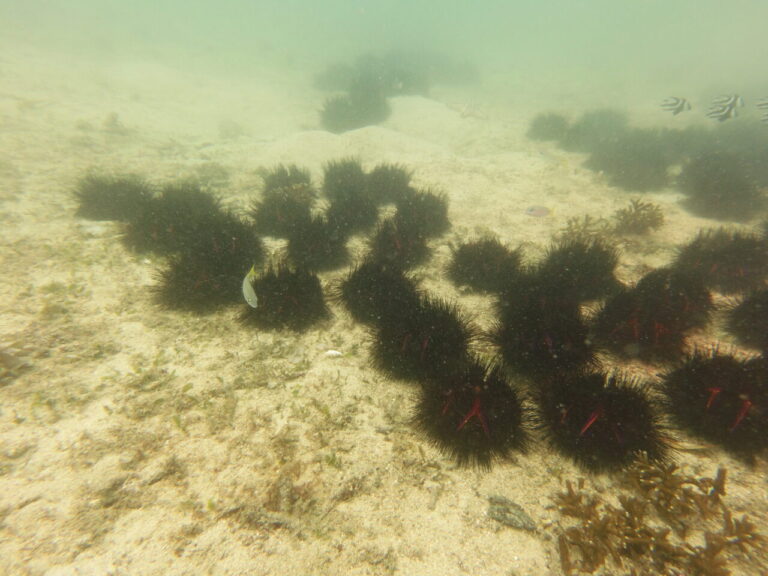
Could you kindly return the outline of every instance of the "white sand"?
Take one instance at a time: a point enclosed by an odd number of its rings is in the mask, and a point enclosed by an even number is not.
[[[581,157],[525,140],[526,124],[545,105],[522,94],[487,96],[488,88],[436,89],[434,98],[394,98],[392,116],[385,124],[335,136],[317,129],[317,109],[324,95],[309,87],[307,75],[260,72],[251,83],[198,76],[139,62],[126,63],[117,72],[44,53],[5,50],[0,61],[0,346],[28,362],[31,368],[0,386],[0,574],[67,575],[273,574],[536,575],[560,573],[550,498],[567,480],[584,474],[542,444],[489,472],[458,468],[426,443],[409,424],[414,389],[406,383],[389,381],[368,366],[367,334],[337,305],[332,320],[302,335],[260,332],[237,325],[237,310],[201,317],[158,310],[150,297],[157,263],[127,252],[118,240],[118,225],[78,220],[71,191],[78,178],[91,168],[138,173],[160,182],[220,165],[229,172],[229,184],[222,188],[226,205],[245,209],[260,183],[256,169],[288,161],[307,166],[317,178],[327,160],[355,154],[369,168],[382,161],[403,163],[414,170],[416,183],[448,194],[453,227],[421,274],[427,287],[456,298],[486,323],[489,299],[463,295],[440,278],[452,242],[490,230],[512,244],[525,243],[534,258],[570,216],[608,216],[631,198],[580,166]],[[676,192],[646,195],[662,206],[668,223],[646,240],[626,244],[619,274],[628,281],[669,260],[675,246],[709,223],[681,211]],[[737,514],[747,512],[759,525],[768,526],[764,462],[751,470],[717,449],[706,455],[680,455],[697,473],[712,475],[721,463],[730,469],[728,503]],[[540,527],[535,534],[504,527],[487,517],[488,495],[504,495],[521,505]],[[523,210],[533,203],[551,208],[551,216],[532,219]],[[323,356],[329,349],[342,351],[341,359]],[[712,342],[715,334],[698,335],[697,342]],[[600,477],[597,486],[610,486],[611,479]],[[340,272],[322,276],[329,284]]]

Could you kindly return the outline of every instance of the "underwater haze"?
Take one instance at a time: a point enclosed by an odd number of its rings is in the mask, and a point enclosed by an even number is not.
[[[81,57],[117,62],[122,59],[142,57],[214,72],[225,70],[247,75],[264,63],[288,67],[320,66],[358,54],[393,50],[442,52],[525,82],[556,84],[558,74],[575,90],[596,83],[610,90],[612,84],[639,91],[646,85],[693,86],[725,92],[732,86],[744,92],[765,85],[763,66],[768,54],[764,24],[768,19],[768,5],[758,0],[736,0],[725,5],[717,0],[617,2],[609,0],[496,1],[462,2],[344,0],[304,1],[154,1],[24,1],[4,0],[0,6],[0,31],[5,42],[29,43]]]
[[[0,0],[0,575],[423,576],[768,575],[768,77],[767,0]]]

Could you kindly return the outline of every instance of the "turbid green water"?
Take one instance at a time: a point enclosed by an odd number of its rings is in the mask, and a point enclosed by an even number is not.
[[[204,315],[161,308],[154,295],[166,257],[126,249],[121,224],[79,218],[73,190],[88,171],[139,174],[158,186],[190,177],[222,198],[223,207],[245,217],[262,194],[261,168],[289,162],[305,167],[318,185],[327,162],[353,156],[369,171],[380,162],[400,163],[413,172],[415,185],[446,194],[451,231],[430,240],[431,258],[414,271],[423,288],[454,301],[485,330],[493,327],[494,298],[457,287],[445,278],[453,247],[468,239],[493,234],[534,262],[542,257],[553,235],[589,222],[621,251],[617,276],[628,285],[669,262],[700,229],[719,225],[717,209],[704,215],[689,212],[675,179],[682,163],[662,167],[663,179],[635,179],[615,169],[610,151],[590,167],[586,150],[526,138],[531,120],[542,111],[561,112],[572,122],[584,111],[606,106],[626,112],[630,126],[674,129],[703,127],[738,145],[741,161],[764,140],[757,99],[768,95],[766,76],[768,3],[692,1],[416,2],[0,1],[0,574],[277,574],[562,575],[560,536],[579,522],[555,510],[570,503],[567,484],[600,496],[599,513],[625,527],[617,510],[619,493],[660,501],[635,487],[618,486],[631,475],[591,475],[548,446],[546,435],[533,431],[531,449],[484,469],[460,468],[412,424],[419,386],[387,377],[371,366],[371,336],[336,300],[329,303],[331,318],[302,333],[242,326],[237,305]],[[683,432],[675,437],[673,457],[685,472],[660,475],[691,487],[670,499],[693,528],[685,535],[677,522],[651,511],[645,523],[661,531],[670,526],[675,545],[691,556],[702,555],[706,532],[732,531],[718,504],[727,467],[726,505],[738,521],[746,514],[762,531],[768,519],[763,458],[751,465],[716,446]],[[422,63],[437,75],[429,91],[390,97],[390,116],[379,124],[336,134],[323,129],[319,111],[332,91],[318,86],[317,76],[333,64],[351,64],[365,54],[387,55],[404,64]],[[656,205],[665,222],[647,235],[628,236],[616,231],[616,213],[638,198]],[[722,329],[722,316],[690,337],[689,346],[707,349],[715,343],[741,358],[754,354]],[[745,556],[732,544],[725,555],[734,574],[765,572],[765,554],[749,545]],[[704,116],[712,98],[737,93],[746,100],[738,118],[721,123]],[[663,366],[618,359],[615,364],[657,391]],[[694,108],[674,117],[658,105],[669,96],[687,97]],[[346,266],[319,274],[327,295],[347,273]],[[757,208],[733,228],[754,231],[764,216]],[[355,259],[366,253],[366,236],[358,233],[347,244]],[[572,566],[589,565],[571,541]],[[736,298],[715,294],[720,315]],[[645,131],[630,144],[649,154]],[[651,188],[641,193],[618,187],[640,181]],[[269,238],[265,249],[277,253],[286,243]],[[495,348],[481,340],[475,350],[491,356]],[[605,574],[630,571],[609,561]],[[631,566],[648,566],[647,554]]]

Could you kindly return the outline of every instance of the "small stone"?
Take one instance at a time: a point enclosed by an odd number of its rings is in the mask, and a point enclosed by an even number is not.
[[[488,497],[490,505],[487,513],[488,516],[500,523],[514,528],[529,531],[536,531],[536,525],[533,519],[525,512],[521,506],[505,497],[496,495]]]

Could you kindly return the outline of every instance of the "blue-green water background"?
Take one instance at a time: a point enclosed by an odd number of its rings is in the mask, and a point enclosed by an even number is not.
[[[700,85],[702,90],[748,92],[766,87],[765,65],[768,60],[768,3],[761,0],[616,1],[612,0],[504,1],[353,1],[271,0],[243,1],[165,0],[128,2],[120,0],[77,1],[3,0],[0,4],[0,35],[7,41],[27,42],[82,56],[117,61],[123,58],[148,57],[185,67],[248,74],[264,62],[288,67],[319,66],[365,52],[397,49],[437,51],[477,62],[483,66],[531,80],[538,72],[549,76],[576,70],[586,87],[618,81],[668,85],[672,88]]]

